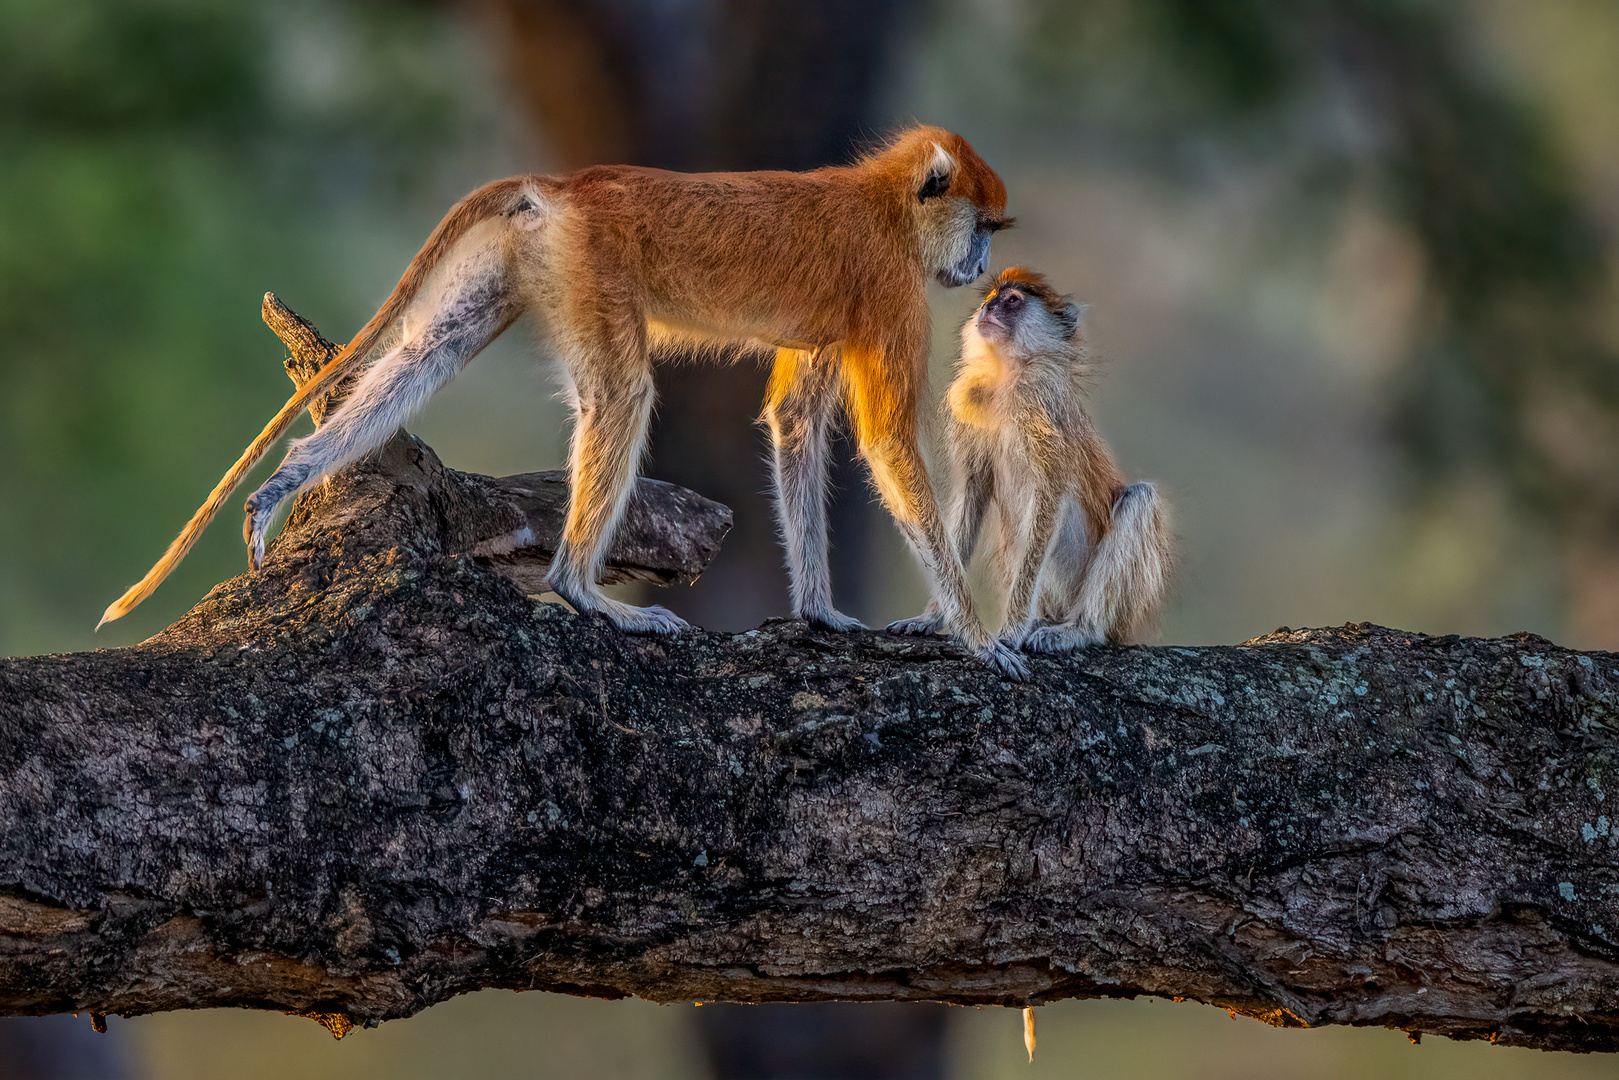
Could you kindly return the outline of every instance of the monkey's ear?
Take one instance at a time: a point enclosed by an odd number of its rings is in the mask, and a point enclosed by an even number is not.
[[[928,199],[946,194],[956,163],[942,148],[935,143],[933,147],[934,152],[929,161],[925,175],[917,194],[918,202],[924,202]]]
[[[522,230],[531,231],[538,228],[544,221],[546,208],[545,201],[536,191],[524,190],[514,205],[511,212],[514,224]]]
[[[1067,301],[1055,312],[1055,316],[1064,333],[1065,338],[1072,339],[1082,326],[1085,313],[1090,305]]]

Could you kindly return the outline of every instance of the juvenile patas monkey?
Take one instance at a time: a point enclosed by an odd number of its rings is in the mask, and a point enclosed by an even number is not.
[[[1112,456],[1084,410],[1082,400],[1087,367],[1078,306],[1055,292],[1040,275],[1015,266],[999,274],[975,315],[964,326],[958,375],[947,393],[946,428],[959,490],[953,504],[951,534],[961,563],[969,562],[986,512],[993,503],[1000,514],[995,560],[1007,599],[1002,639],[1031,651],[1060,652],[1106,641],[1123,642],[1151,616],[1163,594],[1170,557],[1163,504],[1151,483],[1125,485]],[[890,627],[901,633],[930,633],[945,623],[937,603],[919,616]]]
[[[1004,184],[961,136],[936,128],[917,126],[851,166],[808,171],[691,175],[622,166],[593,167],[565,177],[521,176],[489,184],[468,196],[441,221],[382,308],[338,355],[298,390],[234,465],[153,570],[109,608],[102,622],[127,614],[172,571],[238,484],[305,407],[384,345],[388,346],[320,430],[294,442],[278,470],[247,500],[244,533],[253,569],[263,560],[266,530],[278,505],[378,446],[483,347],[522,314],[532,315],[545,349],[556,357],[574,413],[568,516],[547,584],[579,611],[600,613],[626,632],[662,634],[685,625],[665,608],[629,606],[602,595],[596,581],[636,473],[654,397],[651,347],[661,344],[753,343],[776,350],[765,412],[772,433],[779,514],[786,543],[794,613],[821,627],[846,631],[860,624],[832,608],[824,510],[827,430],[840,397],[880,496],[935,581],[949,624],[973,650],[1007,675],[1022,676],[1023,661],[982,629],[936,504],[918,447],[916,406],[925,375],[929,327],[924,284],[930,275],[949,287],[967,284],[985,273],[993,233],[1007,225]]]

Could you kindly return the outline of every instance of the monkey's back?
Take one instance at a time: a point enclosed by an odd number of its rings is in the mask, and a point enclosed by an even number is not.
[[[570,175],[559,184],[560,274],[588,288],[635,291],[619,298],[653,317],[698,324],[733,336],[773,336],[824,345],[851,336],[901,293],[909,304],[921,297],[921,268],[903,209],[862,181],[854,168],[831,168],[812,171],[687,174],[624,166],[603,166]]]

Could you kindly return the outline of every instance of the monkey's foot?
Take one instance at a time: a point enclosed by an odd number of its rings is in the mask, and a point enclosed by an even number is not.
[[[803,618],[811,627],[836,632],[849,632],[868,629],[861,621],[829,607],[813,611],[798,612],[798,617]]]
[[[1005,678],[1015,681],[1026,681],[1029,677],[1029,671],[1025,660],[1013,649],[1000,640],[992,640],[985,645],[973,650],[976,656]]]
[[[945,623],[942,613],[931,603],[924,612],[914,617],[893,622],[888,625],[886,629],[890,633],[905,635],[920,636],[939,633],[943,631]]]
[[[595,589],[574,588],[565,581],[548,578],[547,585],[580,613],[599,613],[625,634],[666,635],[675,633],[688,627],[685,621],[667,609],[657,605],[638,607],[608,598]]]
[[[631,634],[654,635],[669,635],[688,628],[688,622],[658,604],[640,607],[609,601],[614,606],[598,608],[620,631]]]
[[[1089,628],[1074,624],[1053,624],[1036,628],[1023,637],[1021,648],[1027,652],[1055,654],[1072,652],[1079,649],[1102,643],[1105,639],[1102,635]]]
[[[257,571],[264,561],[267,532],[277,508],[289,497],[296,494],[310,474],[309,465],[285,461],[272,476],[245,501],[244,508],[247,515],[244,525],[244,539],[249,549],[249,569]]]
[[[249,571],[257,571],[264,561],[267,532],[276,507],[276,502],[266,497],[262,489],[248,498],[245,504],[246,515],[243,530],[243,536],[249,552]]]

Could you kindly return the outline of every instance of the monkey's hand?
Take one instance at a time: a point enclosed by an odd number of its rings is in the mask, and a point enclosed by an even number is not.
[[[1026,661],[1018,652],[999,639],[992,639],[984,645],[973,650],[976,656],[1005,678],[1015,681],[1027,681],[1029,673]]]
[[[1102,643],[1106,639],[1093,628],[1082,624],[1064,623],[1039,626],[1024,635],[1020,646],[1025,652],[1055,654],[1066,653]]]
[[[997,636],[999,641],[1014,650],[1025,650],[1027,640],[1034,631],[1040,628],[1051,625],[1049,620],[1038,618],[1030,618],[1020,625],[1006,624]]]
[[[896,634],[919,636],[943,632],[945,620],[937,604],[931,600],[922,613],[915,617],[890,623],[886,628],[888,632]]]

